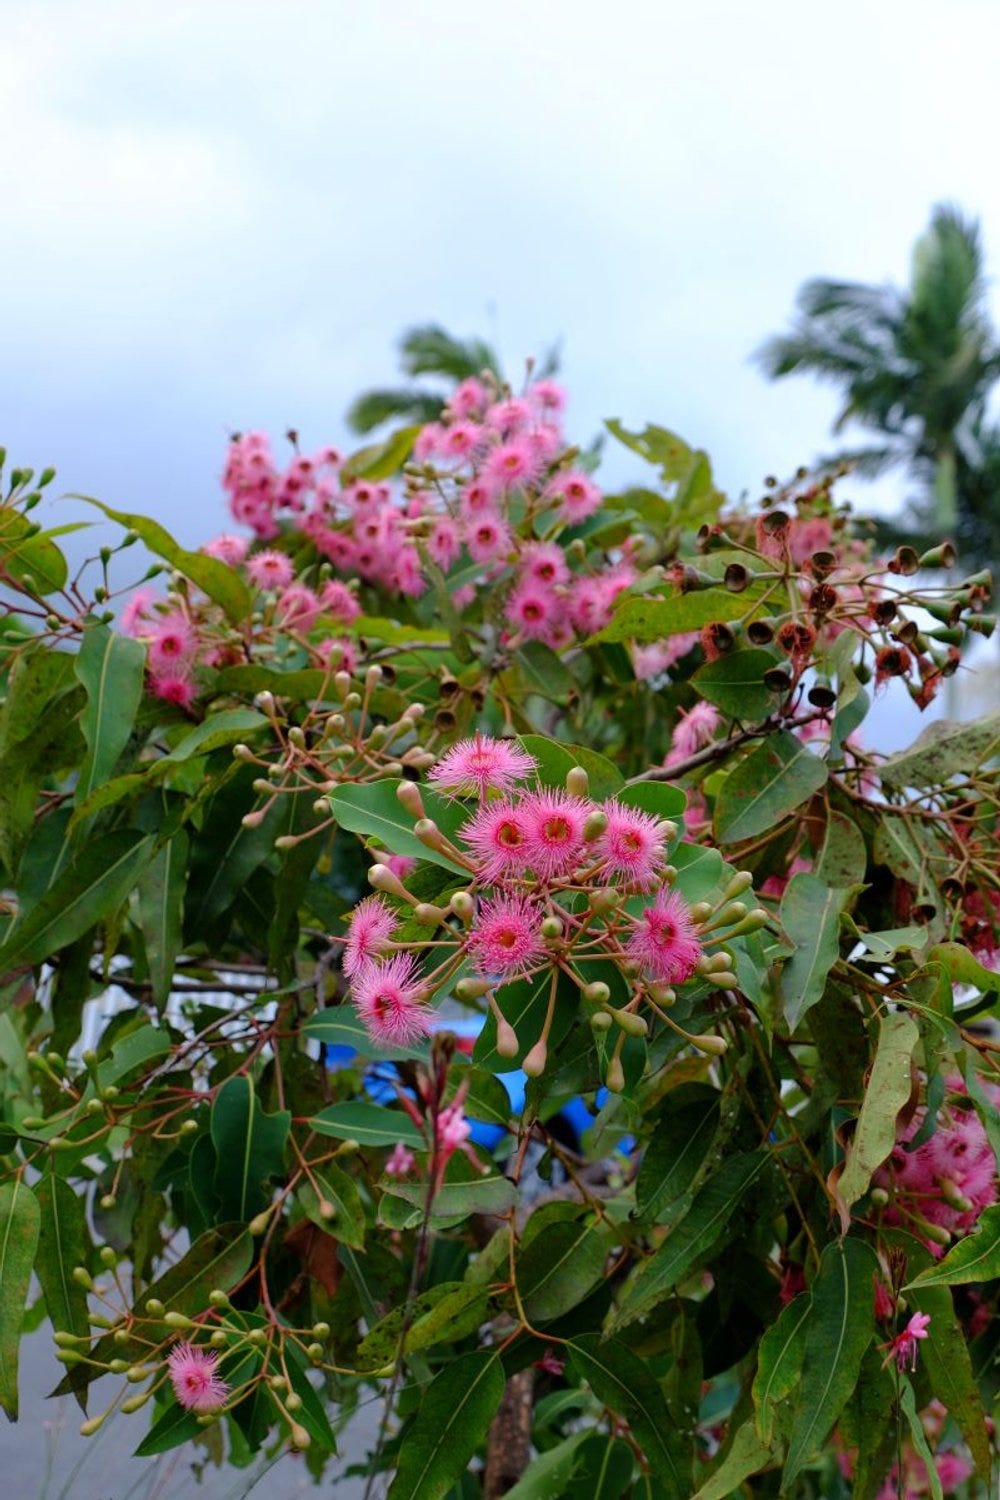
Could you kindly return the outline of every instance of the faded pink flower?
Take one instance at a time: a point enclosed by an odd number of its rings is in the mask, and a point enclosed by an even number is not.
[[[294,574],[293,563],[285,553],[274,550],[265,549],[250,556],[245,565],[247,573],[254,584],[262,590],[286,589],[291,584]]]
[[[483,799],[489,791],[509,792],[517,782],[526,778],[535,770],[535,759],[514,742],[483,735],[477,732],[473,737],[457,742],[428,773],[428,780],[441,789],[457,795],[476,794]]]
[[[721,721],[718,710],[711,704],[703,700],[695,704],[686,714],[682,714],[674,728],[671,747],[664,761],[664,766],[670,768],[678,764],[708,745],[713,739]]]
[[[460,1104],[454,1103],[439,1111],[436,1122],[436,1141],[438,1148],[450,1153],[460,1148],[470,1135],[471,1127]]]
[[[123,634],[134,637],[145,634],[150,617],[150,607],[156,600],[155,590],[148,588],[140,588],[135,590],[123,607],[120,619],[120,627]]]
[[[319,599],[323,612],[339,622],[348,623],[361,614],[361,607],[353,592],[343,582],[336,580],[327,580],[320,592]]]
[[[701,955],[701,945],[696,935],[688,908],[677,892],[664,893],[661,889],[652,905],[646,908],[627,944],[628,952],[654,980],[673,985],[690,978]]]
[[[221,561],[232,567],[236,567],[244,561],[249,547],[248,541],[244,538],[234,534],[222,533],[203,544],[200,550],[205,554]]]
[[[416,978],[417,968],[415,959],[410,954],[399,954],[385,962],[365,964],[354,978],[352,985],[352,1000],[373,1041],[382,1045],[410,1045],[429,1032],[431,1023],[430,1012],[425,1004],[423,987]]]
[[[481,381],[474,377],[468,377],[460,383],[452,393],[447,403],[446,410],[450,416],[461,419],[478,416],[488,406],[489,398],[486,388]]]
[[[149,688],[153,694],[163,700],[185,709],[189,708],[195,697],[195,684],[190,677],[175,669],[171,672],[167,671],[150,675]]]
[[[447,572],[459,555],[461,548],[459,529],[456,523],[448,517],[441,517],[434,522],[427,540],[427,551],[429,556],[443,572]]]
[[[477,880],[484,885],[490,885],[524,868],[524,851],[528,832],[526,822],[521,812],[508,799],[483,804],[462,830],[462,837],[477,863]]]
[[[590,808],[586,802],[557,789],[546,789],[523,799],[520,809],[526,825],[525,865],[543,881],[564,873],[572,868],[584,844],[584,827]]]
[[[184,1409],[203,1414],[218,1411],[226,1401],[230,1388],[217,1374],[218,1355],[188,1342],[184,1342],[173,1347],[167,1357],[169,1376],[178,1402]]]
[[[903,1370],[908,1369],[915,1370],[918,1346],[918,1342],[928,1337],[927,1329],[931,1320],[931,1315],[918,1312],[912,1315],[903,1331],[895,1336],[888,1344],[879,1346],[888,1351],[885,1364],[895,1361],[898,1369]]]
[[[567,395],[565,388],[549,378],[542,378],[534,383],[529,392],[530,399],[546,414],[550,416],[561,414],[565,410]]]
[[[538,475],[539,461],[532,444],[523,435],[509,439],[492,450],[482,464],[481,477],[494,494],[506,494],[511,488],[528,486]]]
[[[400,855],[388,855],[382,861],[402,882],[417,867],[418,861],[415,857]]]
[[[398,1142],[393,1149],[388,1158],[384,1169],[387,1176],[402,1177],[411,1171],[415,1163],[415,1158],[413,1154],[402,1142]]]
[[[608,821],[606,829],[596,843],[596,851],[603,859],[609,874],[621,877],[629,884],[645,887],[651,883],[664,856],[664,838],[659,820],[647,813],[610,800],[603,805]]]
[[[533,420],[534,414],[528,401],[515,397],[509,397],[496,402],[486,412],[485,423],[491,429],[505,435],[517,432],[530,425]]]
[[[507,979],[528,969],[545,951],[540,932],[541,916],[534,904],[518,896],[502,895],[493,899],[483,901],[467,939],[467,948],[476,967],[485,975]]]
[[[351,979],[358,974],[364,966],[385,953],[397,926],[397,915],[380,895],[372,895],[361,901],[354,909],[351,916],[342,961],[343,972]]]
[[[282,626],[289,630],[307,632],[312,629],[320,615],[322,607],[320,600],[312,589],[303,584],[294,584],[282,590],[279,596],[276,607],[276,616]]]

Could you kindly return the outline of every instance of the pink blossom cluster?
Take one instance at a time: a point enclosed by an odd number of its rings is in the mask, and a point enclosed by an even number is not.
[[[937,1116],[936,1129],[918,1146],[906,1149],[925,1123],[926,1109],[921,1105],[898,1133],[897,1142],[887,1162],[876,1173],[875,1185],[890,1194],[884,1217],[888,1223],[903,1225],[923,1239],[935,1255],[940,1255],[949,1236],[964,1234],[973,1229],[984,1209],[997,1201],[997,1162],[981,1121],[968,1099],[965,1083],[957,1074],[946,1078],[947,1097]],[[1000,1102],[1000,1085],[982,1084],[994,1107]]]
[[[475,378],[458,385],[438,421],[425,425],[415,439],[412,464],[402,488],[353,475],[333,448],[309,457],[296,453],[284,470],[275,463],[267,437],[255,431],[232,439],[223,478],[233,518],[253,531],[258,541],[272,542],[288,530],[306,535],[337,572],[393,595],[416,597],[428,590],[438,572],[448,578],[456,608],[466,608],[484,585],[500,585],[508,637],[513,641],[539,640],[555,648],[592,633],[610,620],[614,598],[639,575],[630,557],[639,540],[629,538],[612,560],[602,555],[596,570],[586,571],[578,554],[568,550],[565,532],[589,518],[601,505],[602,491],[574,459],[561,430],[565,392],[551,380],[537,380],[517,397]]]
[[[465,886],[442,908],[419,903],[383,864],[370,872],[377,893],[364,899],[352,913],[343,949],[343,969],[350,982],[352,1000],[374,1041],[383,1044],[410,1043],[431,1029],[429,1000],[436,994],[450,992],[487,998],[502,1034],[505,1024],[494,994],[512,981],[560,972],[573,980],[587,999],[606,1004],[617,973],[626,976],[628,1002],[612,1014],[635,1032],[645,1029],[636,1013],[641,1004],[671,1004],[673,986],[685,983],[704,967],[705,950],[696,917],[672,884],[666,856],[678,829],[622,796],[598,801],[587,795],[582,771],[564,789],[537,784],[534,759],[517,743],[477,735],[454,746],[428,774],[432,786],[452,799],[474,798],[458,831],[446,838],[424,812],[422,796],[415,783],[402,783],[399,798],[415,817],[418,837],[445,853],[466,871]],[[414,923],[403,923],[409,906],[427,936],[414,937]]]

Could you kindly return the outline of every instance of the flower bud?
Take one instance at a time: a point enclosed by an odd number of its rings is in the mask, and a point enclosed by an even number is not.
[[[444,921],[447,914],[443,909],[431,903],[420,902],[413,908],[413,916],[420,924],[437,927]]]
[[[93,1290],[93,1281],[86,1267],[82,1266],[75,1266],[72,1271],[72,1280],[77,1284],[89,1291]]]
[[[305,1451],[310,1445],[311,1440],[309,1434],[303,1426],[296,1422],[292,1422],[290,1435],[292,1446],[299,1451]]]
[[[541,935],[546,942],[554,942],[560,940],[564,934],[563,924],[561,920],[553,915],[543,919],[540,927]]]
[[[602,981],[595,981],[585,984],[581,992],[583,999],[589,1003],[602,1006],[606,1004],[610,998],[611,991],[608,985]]]
[[[324,1354],[323,1346],[319,1343],[312,1343],[306,1347],[307,1356],[315,1362],[321,1361]]]
[[[373,664],[367,669],[364,680],[366,689],[371,690],[375,689],[381,682],[383,677],[383,668],[378,664]]]
[[[579,766],[573,766],[567,773],[565,780],[566,791],[572,796],[581,798],[587,796],[589,789],[589,776],[585,769]]]
[[[415,819],[424,819],[426,815],[420,789],[416,783],[408,780],[402,780],[396,788],[397,799],[404,809]]]
[[[519,1043],[517,1035],[513,1027],[502,1016],[497,1018],[497,1027],[496,1050],[498,1055],[506,1059],[515,1058],[519,1049]]]
[[[592,1030],[596,1032],[606,1032],[611,1029],[614,1023],[611,1014],[606,1010],[596,1010],[589,1018],[589,1024]]]
[[[253,1218],[247,1226],[250,1233],[253,1237],[258,1237],[266,1231],[270,1218],[270,1211],[265,1209]]]
[[[245,762],[249,762],[254,760],[254,754],[250,747],[243,743],[239,743],[233,746],[232,752],[233,758]]]
[[[148,1402],[152,1395],[152,1391],[147,1391],[127,1398],[121,1403],[120,1408],[121,1412],[125,1414],[131,1414],[137,1411]]]
[[[870,1191],[870,1199],[873,1206],[881,1208],[887,1206],[890,1200],[889,1194],[883,1187],[873,1187]]]
[[[621,893],[611,888],[602,888],[592,892],[590,896],[590,908],[595,914],[602,915],[614,910],[619,904],[621,899]]]
[[[333,686],[337,695],[342,701],[345,700],[350,691],[351,685],[351,678],[348,672],[342,670],[335,673],[333,680]]]
[[[696,925],[704,923],[712,914],[713,909],[710,903],[703,901],[692,903],[689,909],[691,918]]]
[[[718,970],[710,973],[707,977],[711,984],[719,988],[726,989],[735,989],[739,987],[738,976],[731,972],[723,970]]]
[[[164,1313],[163,1318],[163,1322],[169,1327],[179,1329],[192,1329],[197,1326],[192,1320],[185,1315],[177,1311],[171,1310]]]
[[[712,1034],[690,1036],[690,1042],[700,1051],[709,1055],[722,1056],[728,1049],[728,1044],[724,1039]]]
[[[320,1321],[313,1325],[312,1332],[314,1338],[324,1340],[329,1338],[331,1333],[330,1325],[324,1321]]]
[[[475,914],[475,900],[468,891],[456,891],[450,898],[449,904],[451,911],[467,925]]]
[[[148,1315],[155,1318],[162,1318],[165,1311],[164,1304],[159,1299],[151,1298],[145,1302],[145,1310]]]
[[[648,992],[653,1001],[663,1008],[669,1008],[676,1003],[676,993],[673,987],[663,982],[658,982],[648,985]]]
[[[464,1002],[468,1002],[481,997],[489,991],[490,985],[487,980],[475,978],[470,976],[464,976],[455,983],[455,994],[458,999]]]
[[[540,1038],[538,1042],[530,1049],[522,1064],[522,1071],[529,1077],[533,1078],[541,1076],[545,1069],[547,1061],[547,1045],[544,1038]]]
[[[636,1037],[645,1037],[648,1033],[648,1025],[644,1018],[630,1011],[611,1008],[609,1012],[614,1022],[625,1034]]]
[[[616,1052],[609,1063],[605,1077],[605,1083],[608,1090],[614,1093],[620,1093],[624,1089],[625,1083],[624,1069],[620,1057]]]
[[[105,1412],[97,1416],[84,1421],[79,1428],[80,1436],[89,1437],[98,1431],[109,1413]]]
[[[385,864],[375,864],[368,870],[368,882],[375,890],[394,895],[404,900],[409,900],[409,895],[396,875]]]

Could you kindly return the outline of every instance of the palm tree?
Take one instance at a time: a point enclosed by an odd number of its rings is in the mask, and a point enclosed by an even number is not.
[[[1000,430],[987,419],[987,400],[1000,371],[1000,346],[986,307],[987,290],[979,225],[949,205],[934,208],[929,227],[915,245],[908,289],[820,279],[805,283],[798,296],[798,315],[791,333],[769,340],[755,356],[771,379],[807,372],[841,387],[845,400],[833,426],[837,434],[853,423],[876,435],[874,444],[837,454],[834,462],[850,462],[859,473],[872,478],[898,465],[920,486],[909,507],[910,537],[917,542],[955,531],[969,560],[996,561],[1000,556]]]
[[[434,377],[445,382],[443,389],[418,383],[399,388],[375,388],[358,397],[347,413],[348,424],[358,433],[367,433],[391,420],[424,423],[438,419],[452,387],[462,380],[489,372],[500,382],[503,378],[498,355],[491,345],[479,339],[458,340],[438,325],[428,324],[408,329],[400,342],[401,364],[404,375],[419,383],[423,377]],[[551,375],[558,367],[558,350],[553,348],[546,352],[538,374]]]

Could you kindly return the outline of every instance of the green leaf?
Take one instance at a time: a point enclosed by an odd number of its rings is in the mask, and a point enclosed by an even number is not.
[[[36,964],[75,940],[123,904],[133,888],[140,873],[151,860],[155,846],[154,838],[128,829],[102,835],[83,847],[56,881],[23,918],[17,919],[0,948],[0,973],[19,963]]]
[[[857,1500],[873,1500],[895,1457],[895,1427],[895,1394],[893,1377],[885,1366],[883,1352],[873,1343],[864,1355],[855,1389],[842,1411],[837,1424],[845,1446],[856,1449],[853,1479],[853,1492]]]
[[[23,1315],[40,1232],[41,1213],[38,1201],[21,1178],[17,1177],[11,1182],[0,1184],[0,1330],[0,1405],[12,1420],[18,1420],[18,1354]]]
[[[422,627],[385,618],[362,615],[352,620],[351,627],[360,639],[376,639],[389,644],[413,647],[448,644],[449,636],[448,631],[438,626]]]
[[[856,1384],[863,1357],[874,1336],[873,1279],[879,1265],[871,1248],[858,1239],[849,1238],[827,1245],[822,1254],[820,1268],[812,1284],[801,1385],[793,1421],[784,1477],[789,1488],[806,1463],[821,1449]]]
[[[940,1261],[924,1270],[903,1290],[918,1289],[926,1286],[963,1284],[984,1282],[1000,1277],[1000,1204],[984,1209],[974,1233],[960,1240]]]
[[[827,769],[823,761],[809,751],[789,732],[781,730],[763,740],[728,773],[719,791],[715,809],[715,830],[718,838],[728,844],[736,843],[772,829],[823,786],[827,779]]]
[[[365,1211],[357,1185],[352,1178],[331,1162],[320,1166],[310,1165],[311,1180],[304,1181],[299,1191],[300,1199],[310,1219],[334,1238],[356,1249],[362,1249],[364,1244]],[[334,1209],[333,1218],[326,1217],[319,1211],[322,1199]]]
[[[218,1160],[216,1187],[225,1217],[240,1221],[252,1219],[271,1199],[270,1179],[284,1176],[284,1152],[291,1124],[291,1112],[265,1113],[257,1099],[252,1081],[244,1075],[228,1078],[217,1094],[212,1108],[210,1132]]]
[[[863,837],[855,824],[845,815],[836,811],[829,811],[822,839],[812,871],[829,887],[846,889],[863,883],[866,874],[867,854]]]
[[[908,1295],[909,1305],[916,1311],[928,1314],[931,1318],[926,1337],[920,1344],[920,1363],[927,1372],[933,1393],[944,1405],[958,1426],[985,1483],[990,1486],[992,1477],[992,1455],[982,1397],[973,1371],[967,1339],[956,1316],[951,1293],[947,1286],[913,1286]],[[908,1263],[908,1269],[912,1269],[912,1258]],[[931,1259],[928,1252],[926,1258],[929,1265]]]
[[[759,1343],[757,1367],[752,1386],[756,1429],[763,1443],[769,1445],[774,1441],[777,1412],[796,1391],[801,1375],[805,1352],[806,1331],[811,1305],[810,1295],[804,1292],[784,1307],[776,1322],[765,1332]]]
[[[354,1139],[362,1146],[393,1146],[398,1142],[412,1150],[427,1150],[427,1144],[418,1128],[404,1111],[362,1101],[347,1101],[328,1107],[308,1121],[309,1128],[325,1135],[340,1139]]]
[[[431,1218],[436,1225],[445,1228],[448,1222],[459,1223],[476,1214],[497,1216],[507,1212],[517,1200],[517,1191],[511,1180],[501,1176],[488,1176],[469,1181],[444,1183],[434,1195]],[[385,1195],[399,1199],[422,1212],[426,1201],[427,1193],[426,1183],[387,1178],[380,1183]]]
[[[84,631],[82,644],[75,663],[75,671],[86,692],[87,703],[80,723],[88,750],[78,776],[74,799],[78,806],[99,786],[108,780],[130,737],[143,692],[146,648],[139,642],[112,631],[103,625],[91,624]]]
[[[770,1165],[769,1152],[761,1150],[752,1153],[733,1156],[724,1161],[699,1190],[688,1212],[672,1230],[654,1254],[639,1264],[623,1284],[618,1306],[609,1319],[609,1329],[617,1331],[643,1316],[670,1294],[679,1280],[707,1258],[723,1238],[732,1217],[746,1195]]]
[[[301,1033],[326,1045],[351,1047],[362,1057],[377,1060],[392,1060],[407,1059],[428,1062],[430,1047],[428,1042],[410,1046],[402,1045],[381,1046],[374,1043],[359,1015],[346,1004],[333,1008],[328,1008],[308,1018],[301,1028]]]
[[[584,1461],[583,1446],[595,1434],[582,1431],[572,1434],[534,1458],[515,1485],[506,1492],[506,1500],[548,1500],[572,1494],[587,1494],[588,1500],[592,1500],[592,1491],[582,1489]]]
[[[483,1349],[464,1354],[449,1362],[425,1391],[411,1423],[404,1431],[394,1478],[388,1493],[388,1500],[441,1500],[460,1478],[484,1437],[504,1393],[504,1372],[497,1350]]]
[[[1000,708],[972,721],[958,722],[939,720],[928,725],[908,749],[886,758],[879,766],[879,778],[887,785],[895,788],[914,787],[923,790],[932,785],[946,785],[953,777],[971,774],[1000,751]]]
[[[138,921],[142,934],[154,1002],[163,1007],[170,994],[176,962],[182,943],[183,907],[187,876],[189,839],[182,827],[158,851],[138,881],[137,890]]]
[[[267,729],[269,722],[266,716],[248,708],[236,708],[212,714],[200,724],[191,729],[169,753],[154,764],[158,774],[163,769],[189,760],[196,755],[204,755],[219,748],[249,739]]]
[[[906,1417],[914,1449],[922,1461],[927,1476],[930,1500],[944,1500],[942,1484],[937,1468],[917,1406],[915,1394],[911,1382],[905,1378],[901,1383],[899,1405],[902,1412]]]
[[[435,1346],[444,1342],[455,1342],[476,1331],[484,1320],[490,1296],[489,1288],[455,1283],[424,1314],[414,1318],[404,1340],[403,1351],[408,1353]]]
[[[777,694],[764,683],[764,675],[776,666],[776,657],[769,651],[759,648],[748,648],[729,652],[703,665],[693,676],[692,684],[701,697],[713,704],[726,716],[743,722],[764,719],[775,708]]]
[[[846,1163],[836,1189],[846,1227],[850,1208],[868,1189],[873,1174],[891,1153],[896,1141],[896,1116],[909,1098],[912,1086],[912,1057],[920,1037],[918,1025],[907,1013],[884,1015],[879,1024],[879,1034],[876,1052],[854,1134],[847,1151]]]
[[[231,622],[237,624],[245,620],[253,608],[253,595],[237,571],[219,560],[202,553],[192,553],[182,548],[163,526],[146,516],[118,511],[89,496],[75,496],[99,509],[110,519],[138,535],[150,552],[166,560],[174,569],[192,582],[221,607]]]
[[[562,743],[541,735],[527,734],[518,737],[522,746],[536,760],[538,780],[542,786],[564,788],[568,772],[576,766],[587,771],[589,781],[589,794],[596,799],[616,796],[623,785],[622,775],[610,760],[587,747]]]
[[[414,820],[401,806],[396,795],[397,779],[359,784],[348,784],[336,787],[329,795],[331,809],[340,827],[368,838],[374,838],[389,852],[432,862],[467,878],[469,872],[448,856],[426,846],[413,834]],[[459,802],[438,796],[430,788],[422,787],[421,792],[427,816],[435,821],[445,835],[451,839],[466,820],[467,811]]]
[[[741,1487],[744,1480],[765,1468],[772,1462],[774,1456],[770,1447],[759,1437],[752,1421],[746,1421],[737,1430],[723,1460],[693,1496],[693,1500],[730,1500],[733,1496],[742,1493]]]
[[[527,692],[536,693],[551,702],[563,702],[574,687],[573,677],[554,650],[539,641],[528,641],[514,653],[513,660],[519,670]]]
[[[685,810],[687,799],[682,789],[665,782],[655,782],[649,781],[626,786],[615,794],[615,800],[622,805],[645,811],[658,818],[669,820],[679,819]]]
[[[579,1486],[569,1492],[569,1500],[576,1500],[577,1496],[586,1495],[588,1500],[619,1500],[631,1480],[635,1462],[633,1454],[624,1440],[611,1434],[591,1432],[585,1436],[580,1455],[583,1467]]]
[[[848,892],[826,886],[815,874],[803,872],[792,876],[782,897],[780,909],[781,924],[795,950],[780,974],[780,989],[789,1031],[794,1032],[803,1016],[822,996],[829,973],[839,956],[839,930],[841,914]]]
[[[532,1324],[548,1322],[563,1315],[585,1299],[603,1276],[607,1255],[605,1244],[599,1235],[586,1223],[564,1221],[546,1225],[518,1257],[516,1269],[521,1300]]]
[[[722,587],[652,598],[621,594],[615,602],[613,620],[586,643],[632,641],[642,644],[656,642],[675,635],[699,630],[707,624],[750,618],[757,612],[753,602]]]
[[[68,579],[68,565],[62,552],[45,534],[36,531],[32,522],[14,505],[4,504],[0,506],[0,570],[16,583],[21,583],[29,577],[40,594],[49,594],[64,589]]]
[[[598,1400],[625,1419],[646,1457],[653,1472],[662,1484],[666,1500],[690,1500],[692,1459],[688,1446],[671,1420],[663,1394],[649,1367],[623,1343],[614,1338],[604,1342],[595,1334],[584,1334],[569,1340],[566,1346],[571,1362],[579,1377],[587,1381]]]
[[[382,442],[365,446],[347,458],[341,469],[341,481],[360,478],[376,481],[389,478],[397,473],[410,456],[415,440],[422,427],[418,424],[403,427],[394,431]]]
[[[161,1413],[135,1451],[134,1457],[149,1457],[166,1452],[198,1436],[202,1430],[195,1412],[186,1410],[175,1402]]]
[[[35,1265],[35,1271],[44,1294],[49,1317],[54,1329],[84,1336],[89,1334],[87,1293],[72,1277],[73,1268],[87,1263],[89,1243],[82,1196],[63,1179],[56,1176],[50,1167],[33,1189],[40,1209],[39,1236]]]
[[[691,1187],[707,1156],[718,1129],[720,1114],[718,1098],[713,1097],[684,1105],[662,1116],[643,1155],[636,1181],[636,1201],[641,1217],[655,1221],[669,1219],[671,1210]]]

